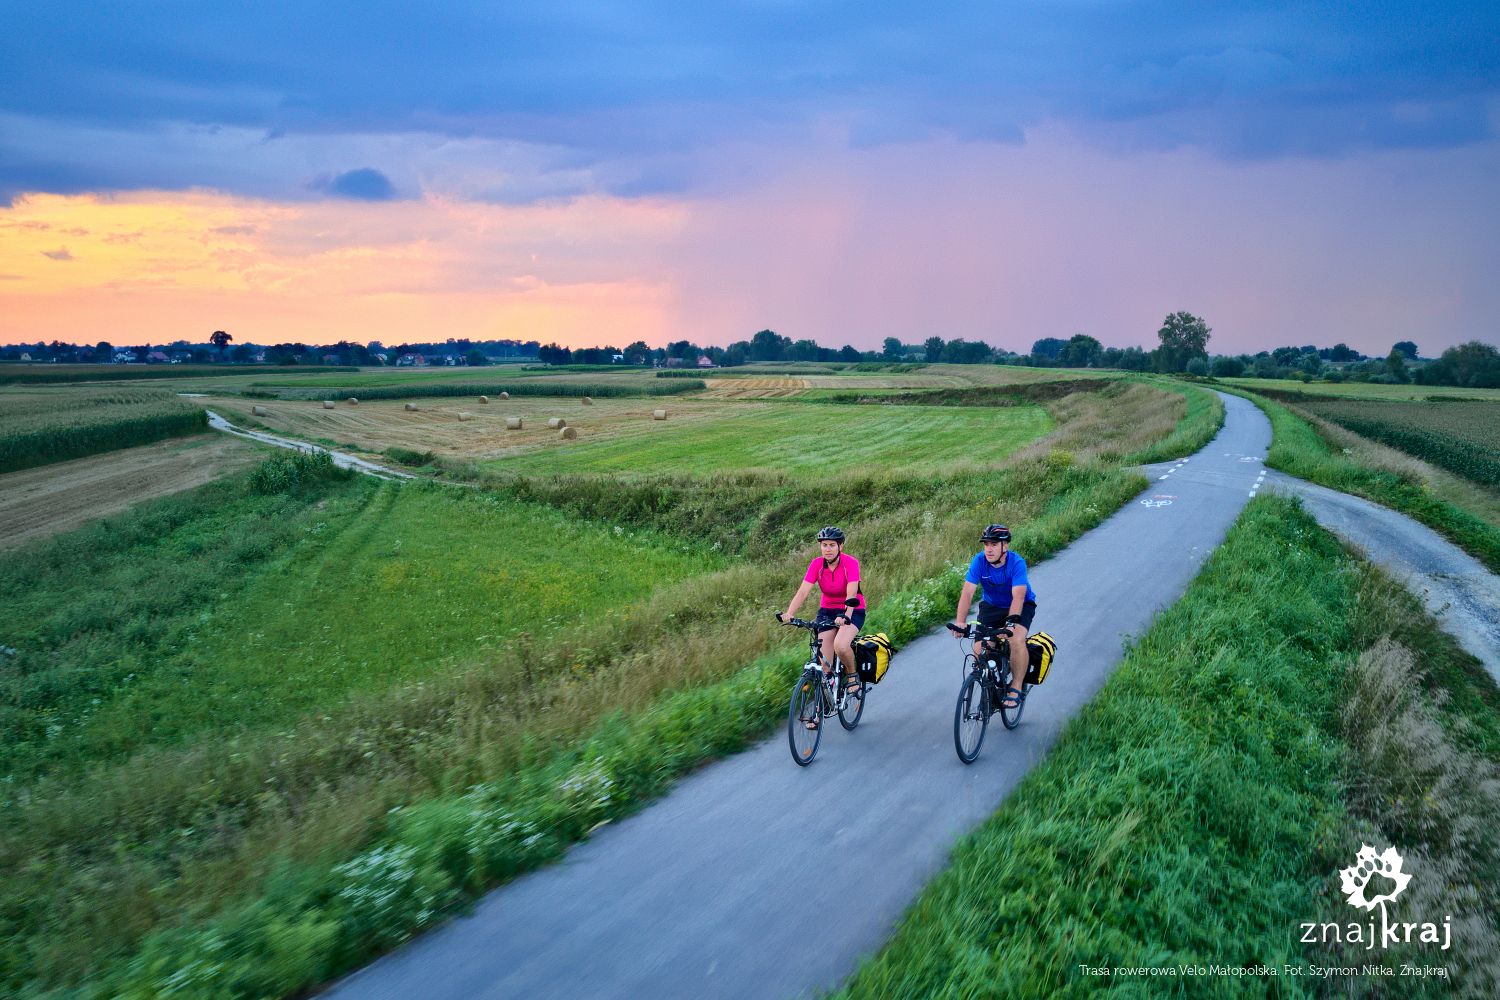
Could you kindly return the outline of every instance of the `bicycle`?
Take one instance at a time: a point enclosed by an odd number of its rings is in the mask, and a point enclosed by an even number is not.
[[[962,630],[949,626],[964,648],[964,639],[979,639],[986,654],[982,659],[966,648],[962,671],[964,676],[955,709],[954,726],[955,749],[960,760],[968,765],[977,759],[991,715],[998,711],[1006,728],[1014,729],[1021,719],[1027,694],[1033,685],[1022,680],[1020,697],[1013,708],[1005,708],[1005,695],[1013,681],[1009,658],[1009,643],[998,639],[1008,640],[1013,632],[1005,626],[987,626],[971,623]]]
[[[809,630],[809,658],[792,690],[787,723],[789,744],[793,758],[799,766],[807,766],[813,759],[820,743],[824,719],[836,714],[844,729],[851,731],[857,726],[862,716],[866,694],[865,686],[861,684],[858,694],[849,690],[848,678],[835,656],[830,675],[822,656],[820,634],[839,626],[793,618],[785,620],[788,625]]]

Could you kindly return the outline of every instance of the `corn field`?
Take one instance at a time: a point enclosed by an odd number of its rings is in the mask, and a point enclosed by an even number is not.
[[[1406,452],[1482,485],[1500,486],[1500,404],[1482,401],[1447,401],[1413,402],[1322,399],[1298,403],[1304,408],[1355,433]]]
[[[62,390],[34,389],[0,391],[0,473],[18,470],[150,442],[207,429],[206,416],[200,408],[166,391],[150,389],[103,388]]]

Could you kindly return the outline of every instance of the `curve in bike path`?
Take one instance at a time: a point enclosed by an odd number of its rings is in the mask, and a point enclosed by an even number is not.
[[[339,998],[381,998],[794,997],[833,988],[886,941],[895,921],[946,860],[954,840],[988,818],[1120,661],[1125,640],[1145,630],[1155,612],[1176,601],[1247,502],[1272,435],[1267,420],[1249,401],[1225,395],[1226,420],[1217,438],[1191,459],[1156,468],[1148,490],[1031,574],[1040,601],[1036,627],[1050,632],[1061,646],[1052,677],[1029,698],[1020,728],[1007,732],[994,720],[977,763],[967,767],[956,759],[952,738],[953,709],[961,677],[959,644],[942,632],[909,643],[871,698],[859,729],[847,734],[831,719],[814,764],[800,769],[791,761],[784,734],[686,777],[662,800],[572,849],[560,863],[518,879],[483,898],[470,915],[455,920],[345,979],[326,995]]]

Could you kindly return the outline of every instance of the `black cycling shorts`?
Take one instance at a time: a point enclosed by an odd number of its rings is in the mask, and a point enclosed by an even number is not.
[[[814,620],[816,624],[833,624],[835,617],[845,616],[858,628],[862,628],[865,620],[865,609],[849,610],[842,608],[820,608]]]
[[[1000,607],[981,601],[978,608],[978,622],[982,625],[988,627],[1003,627],[1009,614],[1009,606]],[[1036,610],[1036,603],[1028,601],[1023,603],[1019,617],[1021,626],[1025,628],[1029,635]]]

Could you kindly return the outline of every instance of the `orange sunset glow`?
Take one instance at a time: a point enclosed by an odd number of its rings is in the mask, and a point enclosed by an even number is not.
[[[1,338],[129,343],[203,339],[212,329],[229,329],[240,342],[404,341],[463,337],[555,340],[568,346],[659,338],[672,291],[647,268],[651,250],[682,228],[685,209],[659,202],[594,197],[558,204],[506,206],[428,198],[371,205],[338,201],[274,203],[197,190],[185,193],[139,192],[109,196],[29,195],[0,211],[0,286],[7,302]]]

